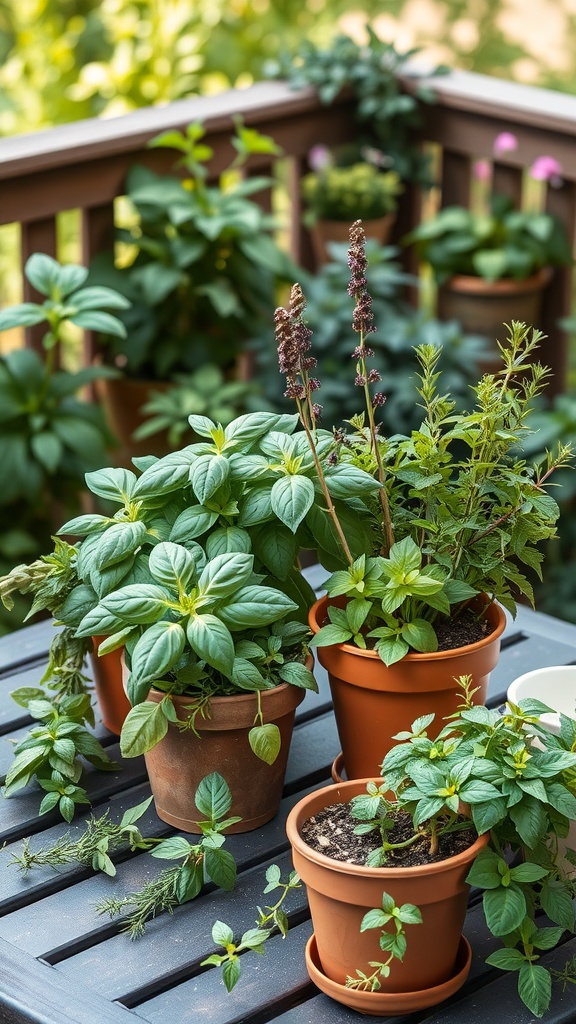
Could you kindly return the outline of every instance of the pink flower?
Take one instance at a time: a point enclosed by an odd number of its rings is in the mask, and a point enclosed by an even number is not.
[[[552,187],[557,187],[561,186],[563,169],[561,164],[554,157],[547,155],[543,155],[536,158],[530,170],[531,177],[537,180],[548,181]]]
[[[485,159],[474,161],[473,168],[473,174],[475,179],[479,181],[485,181],[489,179],[491,175],[491,170],[490,163]]]
[[[518,142],[516,136],[509,132],[503,132],[498,134],[493,145],[493,150],[494,156],[499,157],[506,153],[514,151],[518,148]]]
[[[321,144],[317,144],[312,147],[308,154],[308,161],[311,169],[317,172],[322,170],[331,164],[331,156],[327,147]]]

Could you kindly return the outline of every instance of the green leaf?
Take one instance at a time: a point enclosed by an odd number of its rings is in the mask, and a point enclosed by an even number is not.
[[[161,583],[173,589],[187,591],[191,582],[196,576],[196,563],[192,553],[182,545],[168,541],[157,544],[150,553],[149,562],[150,573]]]
[[[43,295],[49,296],[58,284],[60,275],[60,264],[53,258],[43,253],[35,253],[28,258],[25,267],[25,275],[34,288]]]
[[[151,749],[166,735],[168,728],[168,723],[161,703],[144,701],[131,709],[123,725],[120,742],[122,757],[136,757]]]
[[[486,958],[486,963],[502,970],[511,971],[518,971],[526,961],[524,954],[517,949],[509,948],[505,948],[497,950]]]
[[[466,880],[470,884],[485,889],[494,889],[500,887],[502,882],[502,877],[499,867],[507,867],[504,861],[496,854],[491,850],[484,848],[479,854],[470,869]]]
[[[120,824],[122,828],[133,824],[141,818],[150,805],[153,799],[153,796],[151,796],[138,804],[130,808],[127,808],[123,815]]]
[[[278,727],[271,723],[260,726],[254,726],[249,733],[249,740],[250,746],[254,754],[261,760],[270,765],[274,763],[277,758],[280,751],[281,741],[281,736]]]
[[[130,691],[130,699],[132,703],[138,703],[146,697],[151,685],[156,681],[163,679],[168,670],[174,666],[184,651],[186,635],[180,623],[161,621],[152,625],[142,634],[132,652],[131,659],[131,679],[135,682]]]
[[[526,963],[521,967],[518,982],[518,992],[522,1000],[531,1012],[541,1018],[548,1008],[551,997],[551,978],[549,972],[543,967],[537,964]]]
[[[295,533],[314,501],[314,485],[310,479],[302,475],[295,474],[282,477],[274,483],[270,495],[272,509],[276,515],[286,527]]]
[[[189,856],[191,852],[191,845],[187,840],[180,836],[172,836],[165,839],[157,846],[152,849],[151,855],[156,858],[161,859],[176,860],[185,858]]]
[[[569,887],[564,883],[558,880],[548,879],[542,886],[539,896],[541,905],[544,911],[553,922],[563,928],[572,931],[574,930],[574,911]]]
[[[226,947],[230,945],[234,942],[234,934],[231,928],[223,922],[217,919],[212,928],[212,939],[215,944]]]
[[[226,891],[232,890],[236,880],[237,871],[235,862],[233,857],[227,850],[220,848],[213,849],[209,848],[205,850],[204,861],[207,874],[215,884]]]
[[[47,320],[47,313],[43,306],[30,302],[26,302],[0,311],[0,331],[11,329],[17,327],[25,327],[35,325]]]
[[[200,893],[203,883],[203,875],[202,864],[199,862],[185,864],[181,867],[177,878],[176,891],[176,896],[180,904],[187,902],[193,899]]]
[[[227,815],[231,807],[232,799],[229,787],[222,775],[217,772],[212,772],[201,780],[195,793],[195,804],[199,811],[210,821],[218,821]]]
[[[60,463],[63,453],[63,447],[61,442],[56,435],[47,430],[33,435],[30,440],[30,447],[35,457],[49,474],[55,473]]]
[[[101,497],[115,501],[119,501],[124,504],[129,502],[137,480],[135,474],[128,470],[116,468],[110,468],[86,473],[86,483],[91,491]]]
[[[234,645],[232,637],[228,629],[221,620],[211,613],[191,615],[186,628],[188,641],[194,652],[203,660],[229,678],[233,668],[234,660]]]
[[[484,892],[483,899],[484,911],[488,927],[495,936],[505,936],[519,928],[526,914],[526,903],[524,895],[520,889],[512,884],[508,887],[501,887],[497,889],[491,889]]]
[[[205,544],[207,557],[211,560],[219,555],[228,554],[235,552],[246,553],[250,553],[252,549],[250,534],[241,528],[232,526],[233,527],[223,527],[212,532],[208,537]]]
[[[225,456],[205,454],[197,457],[190,468],[190,481],[193,490],[199,502],[203,504],[221,487],[228,477],[230,470],[229,462]]]
[[[532,797],[525,796],[522,801],[509,808],[509,814],[522,840],[529,848],[533,849],[545,833],[547,825],[547,818],[545,810],[541,803]]]
[[[69,319],[74,324],[86,330],[93,330],[121,338],[126,338],[127,332],[125,325],[117,317],[105,312],[93,310],[85,310],[71,315]]]
[[[179,544],[185,544],[189,541],[198,537],[207,532],[218,519],[218,514],[205,508],[200,504],[186,509],[178,516],[173,525],[170,533],[169,540]]]
[[[513,880],[520,883],[529,883],[540,880],[548,875],[548,870],[540,865],[529,862],[525,862],[510,869],[510,875]]]
[[[300,662],[294,661],[288,661],[279,667],[278,674],[283,681],[302,688],[318,692],[318,686],[311,670],[305,665]]]
[[[234,593],[232,598],[219,608],[218,614],[221,619],[230,629],[235,630],[268,624],[276,622],[297,609],[298,605],[282,592],[274,588],[257,585],[251,585],[242,588]]]
[[[219,600],[232,594],[243,586],[252,575],[253,567],[253,555],[239,552],[237,553],[218,555],[205,565],[198,582],[198,589],[201,594],[208,596],[214,600]]]
[[[231,992],[240,978],[241,974],[241,966],[239,961],[235,959],[227,961],[222,965],[222,974],[225,985],[228,992]]]
[[[108,527],[103,534],[97,548],[96,557],[99,569],[101,570],[123,560],[126,556],[135,552],[141,545],[146,535],[146,526],[141,520],[132,522],[121,522],[115,523]]]

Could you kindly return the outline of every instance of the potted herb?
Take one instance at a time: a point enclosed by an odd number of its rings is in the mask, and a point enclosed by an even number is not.
[[[466,909],[467,882],[483,890],[483,907],[488,928],[504,945],[486,958],[489,965],[517,973],[519,996],[534,1016],[541,1017],[550,1003],[551,974],[539,961],[541,954],[559,944],[565,931],[574,932],[573,885],[556,866],[552,850],[575,814],[576,724],[563,716],[561,736],[553,736],[539,724],[539,715],[551,710],[536,700],[507,706],[503,714],[473,705],[470,696],[471,680],[467,678],[464,704],[433,739],[427,734],[435,717],[430,713],[395,738],[400,741],[383,759],[383,782],[354,781],[331,786],[303,798],[291,812],[287,824],[296,870],[306,884],[315,933],[307,947],[307,966],[312,979],[326,994],[364,1013],[394,1015],[433,1005],[461,987],[471,965],[469,945],[460,934]],[[541,909],[551,923],[536,918]]]
[[[97,257],[91,265],[91,280],[113,286],[131,301],[124,319],[127,335],[121,342],[103,332],[105,360],[123,371],[123,379],[103,389],[103,399],[117,434],[123,439],[124,460],[149,449],[131,444],[131,435],[140,423],[139,407],[148,399],[151,387],[158,391],[162,382],[173,380],[176,374],[192,374],[205,364],[216,364],[225,374],[234,376],[241,355],[260,324],[268,323],[276,301],[276,286],[293,278],[293,264],[274,240],[275,221],[253,197],[271,184],[267,177],[241,177],[241,169],[253,153],[278,154],[274,141],[238,123],[231,141],[237,156],[213,183],[209,179],[212,151],[203,140],[204,131],[199,123],[192,123],[184,133],[166,132],[150,144],[156,147],[167,147],[180,154],[175,175],[158,174],[142,166],[134,166],[127,176],[126,193],[133,215],[132,226],[119,232],[129,258],[125,265],[117,266],[109,252]]]
[[[397,204],[396,197],[403,191],[396,171],[383,171],[370,162],[356,162],[351,165],[339,166],[334,164],[328,154],[321,166],[316,146],[315,164],[317,169],[306,175],[301,184],[305,208],[304,221],[310,227],[316,259],[320,265],[330,259],[329,242],[347,242],[350,221],[361,217],[367,238],[375,238],[382,246],[387,242],[394,221]]]
[[[553,267],[571,264],[572,260],[569,244],[560,222],[550,214],[517,210],[509,196],[493,196],[489,212],[476,212],[460,206],[445,207],[433,218],[423,222],[405,238],[407,243],[416,245],[419,256],[431,265],[439,290],[439,308],[443,317],[458,319],[466,330],[493,338],[500,333],[502,323],[518,320],[538,326],[543,290],[549,281]]]
[[[296,567],[297,541],[277,520],[271,505],[261,505],[261,481],[279,475],[267,450],[272,438],[291,436],[297,418],[256,412],[236,419],[225,428],[201,416],[190,416],[190,426],[203,439],[165,457],[138,460],[137,472],[109,468],[86,476],[91,492],[113,504],[108,514],[83,515],[65,524],[59,533],[80,538],[75,565],[78,582],[69,594],[63,614],[76,623],[76,638],[107,637],[99,646],[101,656],[123,647],[127,666],[127,692],[132,708],[121,731],[121,750],[126,757],[145,754],[159,816],[181,828],[195,830],[196,814],[190,800],[213,757],[215,769],[225,774],[233,795],[233,811],[243,816],[242,829],[255,828],[277,812],[295,708],[315,683],[306,659],[309,632],[305,620],[311,594]],[[244,783],[249,774],[253,782],[248,790]]]
[[[77,372],[64,369],[61,358],[75,328],[106,329],[111,335],[124,336],[125,330],[117,314],[129,305],[123,296],[109,288],[87,287],[88,270],[80,265],[61,264],[46,254],[36,252],[25,263],[25,276],[40,296],[39,302],[26,302],[0,310],[0,331],[45,324],[41,353],[30,348],[16,347],[0,356],[0,418],[2,426],[2,458],[0,468],[0,533],[4,541],[0,545],[0,574],[8,570],[18,555],[34,558],[44,549],[62,516],[71,514],[78,505],[85,472],[108,462],[107,446],[113,441],[100,409],[81,398],[82,390],[99,376],[114,373],[110,368],[85,368]]]
[[[484,376],[474,388],[475,407],[455,414],[453,401],[441,391],[437,373],[438,349],[423,344],[417,348],[422,422],[410,435],[383,436],[378,429],[378,410],[385,400],[377,371],[370,369],[369,335],[374,329],[367,285],[363,230],[359,221],[351,229],[349,294],[354,298],[356,384],[365,399],[365,412],[350,421],[352,432],[336,429],[331,448],[317,425],[319,380],[312,376],[315,360],[309,353],[311,332],[302,320],[306,302],[298,285],[292,291],[290,307],[276,311],[276,332],[281,370],[288,380],[286,394],[295,401],[314,464],[316,492],[297,469],[291,478],[292,493],[299,504],[300,520],[314,535],[307,546],[316,546],[321,563],[335,570],[326,583],[327,593],[309,612],[315,647],[329,673],[336,717],[349,777],[371,777],[386,745],[380,723],[387,722],[388,741],[428,705],[444,716],[457,710],[454,675],[473,674],[479,703],[484,702],[489,672],[496,662],[505,619],[501,605],[513,613],[518,592],[532,601],[532,589],[524,568],[540,573],[541,556],[537,542],[554,535],[558,508],[545,489],[553,471],[571,458],[569,445],[547,456],[544,465],[529,467],[514,449],[528,428],[527,417],[534,400],[546,384],[547,372],[531,360],[542,335],[522,324],[512,323],[508,345],[502,347],[502,372]],[[349,541],[359,539],[340,513],[339,502],[367,475],[377,486],[353,502],[365,533],[365,547],[359,557]],[[462,660],[474,654],[472,666]]]

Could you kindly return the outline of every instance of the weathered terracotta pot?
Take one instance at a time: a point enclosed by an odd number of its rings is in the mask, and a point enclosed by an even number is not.
[[[92,667],[96,693],[101,712],[103,723],[109,731],[119,736],[125,719],[131,708],[123,687],[122,660],[122,649],[118,649],[100,657],[97,652],[99,646],[104,640],[105,636],[96,636],[92,638],[93,650],[90,656]]]
[[[277,813],[281,797],[296,708],[304,698],[306,691],[285,683],[260,693],[264,723],[276,723],[281,733],[281,750],[273,765],[269,765],[255,756],[249,745],[248,734],[253,725],[257,711],[257,699],[254,693],[211,698],[207,717],[197,716],[195,726],[198,736],[191,730],[181,731],[170,723],[166,736],[144,756],[158,816],[178,829],[192,833],[202,832],[196,823],[202,817],[194,804],[194,796],[201,779],[215,770],[224,777],[232,793],[231,816],[240,815],[242,821],[230,827],[227,832],[247,832],[262,826]],[[186,721],[193,701],[191,697],[172,697],[180,721]],[[159,702],[165,694],[152,688],[147,700]]]
[[[309,972],[319,985],[318,973],[334,984],[323,989],[338,1000],[363,1012],[380,1015],[405,1013],[431,1005],[455,991],[466,979],[471,958],[461,939],[469,889],[466,878],[472,862],[488,840],[488,834],[479,837],[470,848],[442,862],[405,868],[373,868],[336,861],[311,849],[300,836],[303,822],[330,804],[347,801],[365,790],[367,778],[326,787],[304,797],[290,812],[287,822],[287,833],[292,847],[294,867],[306,885],[315,939],[308,952],[317,973]],[[407,949],[403,962],[393,960],[389,979],[382,978],[380,995],[389,996],[388,1000],[359,1005],[357,992],[345,988],[346,976],[356,976],[357,968],[370,973],[369,962],[382,960],[378,928],[360,932],[361,921],[368,910],[381,906],[382,892],[390,894],[397,905],[413,903],[421,910],[422,924],[406,927]]]
[[[165,455],[170,449],[166,432],[161,432],[139,441],[134,440],[133,433],[146,420],[141,410],[151,397],[153,392],[165,391],[171,386],[169,382],[142,380],[125,377],[97,379],[95,383],[96,393],[104,408],[107,421],[119,444],[116,460],[120,465],[132,468],[131,461],[133,457],[152,454],[160,456]]]
[[[494,340],[504,341],[507,335],[503,325],[515,320],[537,327],[541,327],[541,315],[543,291],[551,278],[552,270],[546,266],[525,280],[502,279],[491,283],[477,276],[456,275],[439,288],[438,299],[438,314],[443,319],[458,319],[466,333],[483,335],[492,343],[490,355],[482,363],[482,371],[495,372],[501,369],[503,364]]]
[[[348,221],[318,220],[310,228],[313,250],[316,260],[319,265],[329,262],[331,258],[328,248],[329,242],[349,243],[349,237],[350,225]],[[382,217],[363,221],[363,227],[366,238],[374,238],[382,245],[387,244],[396,217],[396,213],[392,212]]]
[[[455,682],[455,677],[470,674],[477,689],[473,699],[478,704],[485,704],[490,672],[497,663],[500,647],[500,637],[506,625],[504,610],[495,603],[487,611],[487,619],[494,627],[494,631],[482,640],[464,647],[429,654],[411,653],[392,666],[386,667],[375,651],[363,650],[350,644],[339,644],[315,649],[319,661],[327,669],[338,731],[348,778],[354,779],[378,776],[383,757],[394,744],[392,737],[400,731],[407,730],[416,718],[434,712],[436,731],[441,730],[443,718],[455,712],[460,702],[461,687]],[[309,615],[310,628],[317,633],[327,618],[328,598],[323,597],[312,606]]]

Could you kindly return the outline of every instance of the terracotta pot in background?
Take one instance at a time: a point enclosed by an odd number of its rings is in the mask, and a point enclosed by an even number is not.
[[[508,337],[503,325],[515,320],[523,322],[536,328],[540,327],[543,291],[552,276],[551,268],[543,268],[525,280],[502,279],[491,283],[478,276],[456,275],[438,289],[438,314],[442,320],[456,319],[461,323],[465,333],[482,335],[491,341],[490,351],[481,365],[482,372],[496,372],[502,368],[502,363],[495,343],[496,339],[503,341]]]
[[[455,712],[460,702],[461,689],[454,677],[470,674],[477,690],[473,700],[478,704],[485,704],[490,672],[497,663],[500,647],[500,637],[506,625],[504,610],[493,603],[486,614],[495,629],[490,635],[469,646],[429,654],[411,653],[392,666],[386,667],[375,651],[363,650],[350,644],[341,644],[316,648],[316,656],[328,673],[336,721],[348,779],[354,779],[377,776],[384,756],[393,745],[392,736],[408,728],[417,717],[435,712],[437,732],[441,727],[443,718]],[[308,623],[316,634],[327,619],[328,597],[323,597],[311,607]]]
[[[291,811],[287,821],[287,834],[292,846],[294,867],[306,885],[314,931],[314,942],[308,952],[321,978],[310,975],[322,987],[322,976],[333,983],[322,989],[340,1001],[361,1011],[381,1015],[406,1013],[430,1005],[445,998],[463,984],[467,976],[470,958],[461,938],[469,888],[466,878],[472,862],[488,840],[488,834],[478,838],[470,848],[442,862],[405,868],[373,868],[336,861],[311,849],[300,836],[303,822],[331,804],[345,802],[364,791],[368,780],[362,779],[326,787],[304,797]],[[380,999],[358,1006],[358,992],[345,988],[346,976],[355,976],[357,968],[370,973],[369,962],[383,959],[377,928],[360,932],[360,924],[367,911],[381,906],[383,891],[392,896],[396,904],[414,903],[422,913],[422,924],[406,926],[407,950],[403,961],[393,960],[390,977],[381,979]]]
[[[320,265],[327,263],[331,259],[328,247],[329,242],[349,243],[350,222],[346,221],[318,220],[310,228],[312,246],[316,261]],[[387,244],[396,217],[396,213],[392,212],[382,217],[363,221],[362,225],[367,239],[374,239],[382,245]]]
[[[130,467],[132,458],[137,456],[154,454],[160,456],[167,454],[170,448],[166,431],[140,441],[133,440],[133,433],[145,420],[141,410],[151,397],[152,392],[166,391],[172,384],[162,381],[151,381],[120,377],[118,378],[98,378],[95,383],[96,393],[103,406],[106,420],[119,443],[116,460],[119,465]]]
[[[130,704],[123,688],[122,663],[122,648],[118,649],[100,657],[97,652],[99,646],[106,638],[102,636],[96,636],[92,638],[93,650],[90,656],[93,672],[96,694],[100,708],[103,722],[107,729],[116,735],[120,735],[123,723],[130,709]]]
[[[284,682],[273,689],[260,692],[264,723],[275,723],[281,732],[281,750],[273,765],[269,765],[255,756],[249,745],[248,734],[253,725],[257,711],[257,696],[252,692],[226,697],[212,697],[209,703],[209,717],[196,716],[195,726],[198,736],[190,729],[182,731],[170,723],[166,736],[145,755],[145,759],[158,817],[179,829],[192,833],[201,833],[195,822],[201,817],[194,803],[195,792],[202,778],[215,770],[224,777],[233,796],[230,816],[239,815],[243,821],[230,827],[227,832],[247,832],[259,827],[271,819],[277,812],[281,798],[296,708],[304,698],[305,691]],[[180,720],[187,719],[194,698],[175,695],[172,699]],[[159,702],[165,694],[152,689],[147,700]]]

